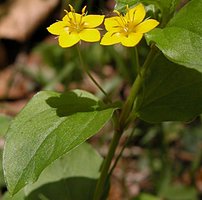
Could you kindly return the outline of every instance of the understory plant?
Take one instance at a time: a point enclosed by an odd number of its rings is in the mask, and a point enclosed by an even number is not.
[[[105,96],[104,101],[89,92],[77,89],[61,93],[50,91],[42,91],[36,94],[11,123],[7,133],[3,156],[4,175],[8,190],[12,197],[8,193],[4,199],[49,199],[96,200],[107,199],[110,187],[110,178],[123,151],[119,152],[117,157],[115,155],[120,139],[129,128],[135,129],[137,120],[142,120],[151,123],[161,123],[167,121],[190,121],[197,116],[202,113],[202,19],[202,0],[191,0],[183,7],[179,7],[179,0],[135,0],[131,1],[123,0],[117,0],[116,9],[110,18],[103,15],[87,15],[86,6],[82,9],[81,14],[77,13],[71,5],[63,18],[48,27],[48,31],[57,37],[59,44],[62,48],[77,48],[81,68]],[[117,101],[113,100],[98,82],[84,62],[80,49],[82,42],[100,42],[102,46],[116,45],[125,48],[133,48],[135,53],[131,59],[136,66],[129,66],[135,69],[137,73],[126,99]],[[113,136],[107,155],[103,160],[85,141],[100,131],[109,120],[112,120]],[[137,46],[143,37],[147,42],[148,53],[141,63]],[[143,200],[150,199],[146,196]],[[103,23],[105,28],[101,27]]]

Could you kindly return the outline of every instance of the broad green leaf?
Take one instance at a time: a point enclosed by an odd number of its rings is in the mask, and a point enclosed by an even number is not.
[[[24,191],[21,191],[19,192],[15,195],[12,197],[10,196],[8,192],[5,193],[2,199],[3,200],[25,200],[25,198]],[[47,199],[43,199],[41,200],[45,200]]]
[[[154,123],[157,123],[165,121],[185,121],[190,120],[202,112],[202,74],[195,70],[184,67],[173,63],[169,61],[164,57],[161,54],[157,59],[152,65],[144,86],[137,99],[135,111],[138,116],[143,120]]]
[[[6,132],[9,126],[11,119],[11,117],[4,115],[0,115],[0,137],[5,135]]]
[[[202,0],[192,0],[177,13],[168,24],[164,29],[158,28],[146,34],[147,40],[150,41],[154,41],[159,49],[172,61],[190,68],[193,68],[201,72],[202,72],[202,27],[201,23],[202,19]]]
[[[102,158],[97,153],[89,144],[84,143],[75,149],[55,161],[43,171],[38,180],[33,184],[26,186],[24,190],[21,191],[12,197],[7,195],[7,200],[15,200],[19,194],[23,192],[23,198],[20,200],[35,200],[39,199],[54,200],[77,200],[75,199],[83,200],[87,200],[92,199],[96,183],[96,181],[99,176],[99,170],[102,162]]]
[[[3,140],[3,135],[4,137],[9,126],[11,119],[11,117],[4,115],[0,115],[0,143],[3,143],[4,139]],[[0,146],[0,187],[5,185],[3,174],[3,169],[2,162],[3,158],[2,160],[3,154],[3,148],[2,150]]]
[[[14,194],[27,184],[35,181],[43,170],[45,168],[56,159],[82,143],[95,134],[108,122],[112,115],[115,108],[107,107],[94,96],[87,92],[79,90],[75,90],[64,94],[48,91],[41,92],[34,96],[28,104],[13,121],[8,131],[5,145],[3,162],[4,164],[4,171],[8,189],[12,195]]]

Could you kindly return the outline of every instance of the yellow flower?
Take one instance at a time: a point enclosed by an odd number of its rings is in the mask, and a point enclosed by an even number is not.
[[[108,31],[103,37],[100,44],[105,45],[111,45],[115,44],[120,43],[125,46],[130,47],[134,46],[139,43],[139,42],[142,38],[144,33],[148,32],[156,27],[159,23],[159,22],[153,19],[148,19],[144,20],[146,13],[144,6],[142,4],[138,4],[137,6],[131,9],[127,8],[127,13],[124,15],[120,14],[118,11],[114,11],[119,15],[114,17],[106,18],[104,23],[105,25],[106,30]]]
[[[100,25],[103,21],[105,16],[101,15],[86,15],[86,5],[82,10],[82,14],[75,13],[75,12],[74,8],[70,5],[69,4],[71,12],[66,11],[66,15],[63,17],[62,21],[58,21],[48,27],[47,30],[51,33],[58,36],[59,44],[62,47],[70,47],[77,43],[81,40],[88,42],[95,42],[100,40],[100,34],[96,27]]]

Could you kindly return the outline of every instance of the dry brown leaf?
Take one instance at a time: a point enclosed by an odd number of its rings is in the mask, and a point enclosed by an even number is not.
[[[40,23],[44,21],[54,8],[58,5],[59,1],[60,0],[13,0],[13,1],[7,14],[2,19],[1,17],[0,26],[0,38],[11,39],[16,40],[21,42],[26,40],[32,33],[40,24]]]
[[[28,78],[23,77],[23,75],[16,70],[13,66],[10,66],[5,69],[1,71],[0,72],[0,99],[9,98],[14,99],[23,97],[30,92],[30,91],[29,87],[31,82],[30,81]]]

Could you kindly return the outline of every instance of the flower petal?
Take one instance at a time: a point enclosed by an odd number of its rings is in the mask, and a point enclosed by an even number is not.
[[[133,8],[128,10],[128,11],[125,16],[125,18],[129,21],[133,21],[134,24],[138,24],[143,21],[144,17],[145,19],[146,12],[144,7],[143,4],[139,3],[141,4],[139,4]]]
[[[153,19],[150,19],[146,20],[138,25],[136,26],[135,31],[139,33],[144,33],[148,32],[156,27],[159,23],[159,22]]]
[[[111,45],[115,44],[120,43],[121,39],[121,37],[119,33],[116,34],[112,32],[107,32],[103,37],[100,43],[102,45]]]
[[[104,15],[86,15],[88,16],[84,16],[82,19],[83,24],[84,22],[85,27],[90,28],[94,28],[100,25],[100,23],[101,25],[104,19]]]
[[[96,42],[100,40],[100,32],[96,29],[85,29],[83,30],[79,33],[79,35],[80,39],[87,42]]]
[[[142,38],[143,36],[143,34],[139,33],[131,33],[127,36],[129,37],[122,37],[121,40],[121,44],[124,46],[128,47],[132,47],[138,44]]]
[[[68,26],[70,26],[71,25],[69,16],[68,15],[67,13],[62,19],[64,23]]]
[[[49,26],[47,29],[50,33],[55,35],[59,35],[63,32],[64,32],[65,23],[63,21],[59,21],[57,22],[56,22]]]
[[[104,23],[106,30],[112,32],[110,31],[114,31],[119,32],[121,27],[124,26],[123,22],[119,16],[114,17],[106,18]]]
[[[80,39],[78,34],[72,33],[70,34],[66,33],[62,33],[59,37],[59,45],[64,48],[66,47],[70,47],[79,42]]]

